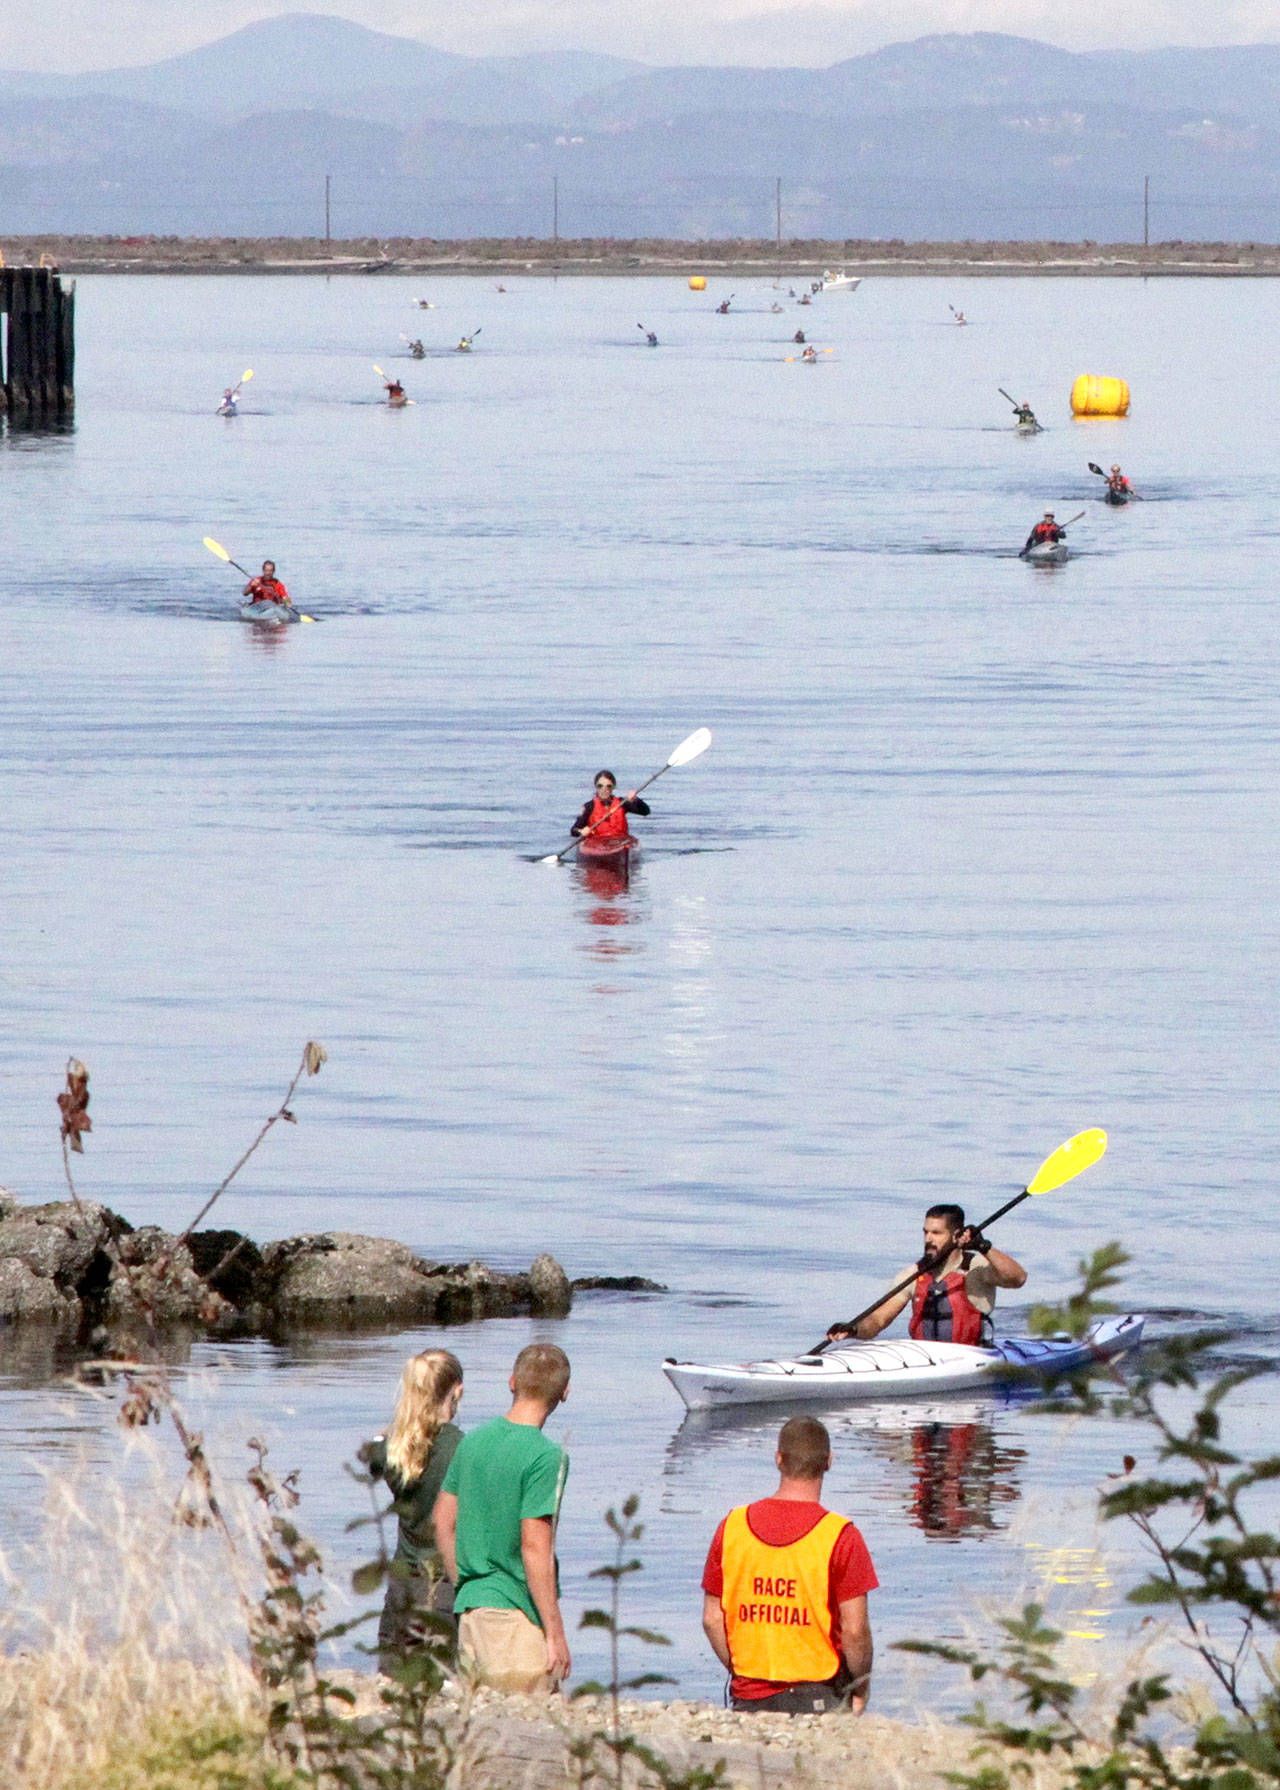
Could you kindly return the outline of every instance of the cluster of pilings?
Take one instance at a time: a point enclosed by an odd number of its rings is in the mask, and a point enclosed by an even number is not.
[[[6,339],[0,365],[0,411],[7,411],[11,424],[38,427],[69,418],[74,411],[74,282],[65,291],[56,269],[45,267],[0,268],[0,309],[7,317]]]

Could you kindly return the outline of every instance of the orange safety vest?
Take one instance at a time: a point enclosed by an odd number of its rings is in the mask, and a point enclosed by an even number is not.
[[[984,1341],[984,1313],[968,1298],[965,1272],[953,1271],[935,1279],[932,1273],[920,1274],[915,1283],[909,1333],[914,1339],[937,1340],[938,1305],[949,1306],[951,1335],[949,1341],[976,1346]],[[926,1325],[931,1333],[926,1337]]]
[[[734,1674],[740,1677],[785,1684],[826,1682],[836,1676],[842,1660],[831,1631],[830,1568],[833,1550],[848,1520],[828,1511],[809,1532],[791,1545],[779,1548],[762,1542],[750,1528],[745,1506],[734,1509],[726,1519],[722,1545],[723,1587],[721,1599]]]
[[[614,796],[608,805],[602,803],[598,797],[593,798],[592,808],[587,820],[587,830],[591,830],[591,836],[599,839],[624,836],[629,832],[628,819],[622,800]]]

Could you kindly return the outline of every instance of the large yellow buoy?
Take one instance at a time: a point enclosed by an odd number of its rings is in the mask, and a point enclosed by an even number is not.
[[[707,285],[707,281],[705,277],[700,275],[693,275],[689,277],[688,284],[690,290],[697,291],[704,291]]]
[[[1081,375],[1073,383],[1070,401],[1072,413],[1078,417],[1112,417],[1128,415],[1130,401],[1129,384],[1121,378],[1109,376]]]

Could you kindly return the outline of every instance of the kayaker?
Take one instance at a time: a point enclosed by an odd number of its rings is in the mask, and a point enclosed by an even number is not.
[[[276,576],[275,562],[265,559],[260,575],[251,578],[244,587],[241,595],[255,602],[271,602],[291,607],[287,589]]]
[[[407,404],[407,396],[402,385],[398,380],[392,379],[384,382],[388,404],[394,407],[401,407]]]
[[[800,358],[803,362],[810,363],[814,362],[818,359],[816,349],[811,345],[805,347]]]
[[[730,309],[730,299],[724,299],[716,308],[717,314],[728,314]]]
[[[1033,527],[1021,551],[1024,554],[1034,546],[1055,543],[1066,538],[1066,529],[1057,524],[1053,512],[1045,512],[1043,519]]]
[[[916,1266],[914,1283],[887,1299],[857,1325],[856,1340],[867,1341],[878,1335],[911,1302],[910,1336],[918,1340],[956,1342],[977,1345],[990,1343],[992,1332],[991,1318],[998,1288],[1018,1289],[1026,1283],[1026,1270],[966,1224],[961,1206],[945,1203],[929,1207],[923,1223],[924,1252]],[[834,1324],[828,1331],[829,1340],[840,1341],[855,1335],[846,1324]],[[893,1285],[908,1277],[900,1274]]]
[[[1025,403],[1014,405],[1015,424],[1020,427],[1039,427],[1038,422],[1031,407]]]
[[[410,355],[417,360],[424,359],[426,351],[423,342],[419,339],[411,341],[408,346]]]
[[[967,324],[967,319],[964,313],[960,311],[953,311],[954,320],[957,325],[963,326]]]
[[[233,416],[237,414],[237,394],[235,388],[225,388],[217,413],[226,416]]]
[[[659,339],[654,331],[646,331],[646,342],[648,346],[656,348],[659,344]]]
[[[1118,498],[1127,499],[1133,495],[1133,487],[1131,482],[1123,473],[1119,464],[1112,464],[1107,480],[1108,492]]]
[[[796,1714],[846,1711],[861,1715],[869,1695],[873,1650],[866,1595],[879,1584],[865,1541],[854,1523],[821,1505],[823,1480],[832,1463],[829,1433],[815,1417],[797,1416],[782,1425],[774,1460],[781,1479],[773,1496],[733,1509],[716,1530],[705,1564],[703,1627],[715,1654],[731,1675],[730,1696],[734,1710]]]
[[[805,333],[802,329],[798,329],[793,336],[793,342],[797,345],[803,345],[806,341],[806,337]]]
[[[621,837],[628,833],[627,816],[633,814],[643,817],[651,813],[649,806],[633,791],[623,798],[615,799],[616,779],[612,771],[602,770],[595,775],[593,797],[586,802],[570,830],[572,836],[577,837],[589,831],[596,838]]]
[[[458,342],[456,351],[461,352],[470,352],[473,344],[473,337],[467,335],[463,335]]]

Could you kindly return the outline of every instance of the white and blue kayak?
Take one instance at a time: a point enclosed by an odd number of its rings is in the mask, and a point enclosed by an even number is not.
[[[279,603],[273,600],[256,600],[241,602],[239,613],[242,620],[270,627],[275,627],[297,622],[301,619],[299,613],[292,605]]]
[[[1124,1354],[1140,1342],[1145,1321],[1142,1316],[1126,1315],[1101,1320],[1080,1340],[1065,1336],[1003,1339],[990,1347],[912,1340],[877,1340],[790,1359],[707,1366],[668,1360],[662,1369],[689,1410],[701,1410],[758,1403],[839,1403],[902,1399],[1027,1381],[1029,1376],[1048,1378],[1084,1369]]]

